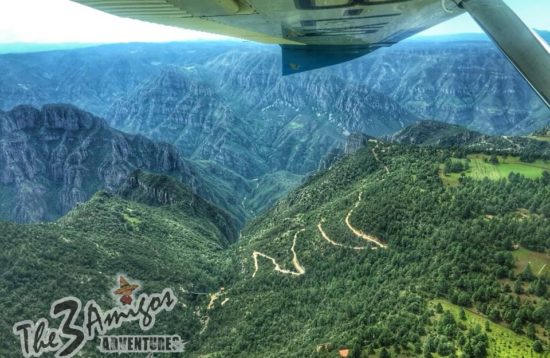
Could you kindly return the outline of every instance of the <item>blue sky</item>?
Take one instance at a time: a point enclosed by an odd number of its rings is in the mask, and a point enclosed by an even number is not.
[[[67,0],[0,0],[0,43],[64,43],[69,42],[94,43],[127,42],[137,41],[146,42],[157,42],[187,40],[222,39],[223,37],[214,35],[146,23],[134,20],[120,18],[100,12]],[[550,0],[505,0],[531,28],[550,30]],[[462,15],[454,19],[425,31],[422,35],[442,35],[469,32],[481,32],[478,26],[466,15]]]

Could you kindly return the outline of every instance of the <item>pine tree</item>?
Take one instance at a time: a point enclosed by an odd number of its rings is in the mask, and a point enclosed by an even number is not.
[[[532,345],[532,348],[534,352],[538,353],[542,353],[544,349],[541,342],[539,340],[535,340]]]
[[[535,277],[532,271],[531,267],[532,266],[528,263],[520,275],[520,279],[524,281],[532,281],[534,278]]]
[[[391,358],[391,356],[389,352],[388,352],[386,348],[384,348],[380,351],[379,358]]]
[[[459,317],[460,319],[465,321],[467,319],[466,316],[465,312],[463,308],[461,308],[459,312]]]
[[[515,281],[513,289],[514,293],[518,294],[518,295],[523,293],[523,288],[522,283],[519,278],[518,280]]]
[[[529,338],[534,339],[536,338],[535,333],[535,328],[533,324],[531,323],[530,322],[527,326],[526,330],[526,334]]]

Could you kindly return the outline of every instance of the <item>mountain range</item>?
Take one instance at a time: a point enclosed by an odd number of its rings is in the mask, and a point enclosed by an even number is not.
[[[217,198],[243,222],[264,210],[301,182],[303,178],[321,168],[344,151],[347,138],[352,132],[377,136],[390,135],[420,120],[433,119],[463,126],[487,134],[526,134],[549,123],[550,114],[533,92],[491,43],[464,38],[449,43],[428,41],[406,42],[350,62],[317,71],[281,77],[278,50],[274,47],[243,43],[190,43],[110,45],[88,48],[37,53],[0,55],[0,66],[7,70],[0,73],[0,109],[7,111],[20,104],[39,106],[50,103],[70,103],[101,117],[113,128],[173,145],[183,157],[195,162],[201,181],[218,191]]]
[[[202,169],[192,162],[186,159],[171,145],[155,142],[140,135],[130,135],[110,128],[104,120],[69,105],[46,105],[40,110],[30,106],[18,106],[8,112],[0,112],[0,165],[3,169],[0,175],[0,214],[3,219],[19,222],[53,220],[66,213],[76,205],[87,200],[99,189],[114,191],[126,180],[129,173],[138,168],[171,175],[187,185],[196,193],[224,208],[230,209],[242,223],[243,214],[239,215],[238,205],[226,202],[227,197],[219,192],[224,188],[209,185],[199,174]]]
[[[335,357],[339,350],[349,350],[351,356],[450,356],[461,354],[466,357],[545,356],[541,351],[548,347],[549,312],[548,288],[550,273],[547,269],[550,231],[550,161],[541,160],[539,151],[536,162],[522,162],[515,156],[499,156],[498,163],[490,163],[482,159],[507,148],[495,148],[484,154],[467,148],[478,139],[474,134],[466,143],[446,146],[399,144],[358,136],[351,152],[314,175],[270,209],[246,225],[239,238],[227,214],[198,197],[176,179],[139,170],[131,172],[120,188],[112,193],[101,191],[54,223],[36,224],[0,223],[2,250],[0,264],[0,305],[5,308],[0,353],[5,357],[18,356],[19,345],[9,328],[17,319],[42,317],[53,299],[74,294],[83,300],[94,299],[106,308],[114,304],[109,293],[118,272],[127,272],[132,279],[139,279],[145,292],[157,292],[171,286],[180,303],[174,311],[161,316],[151,334],[177,333],[189,341],[185,352],[190,356],[304,357]],[[462,168],[462,177],[452,185],[446,185],[450,175],[441,170],[447,161],[469,161],[469,169]],[[408,128],[406,143],[421,143],[426,138],[422,130],[435,126],[432,122]],[[451,143],[462,130],[450,124],[437,127],[440,143]],[[122,327],[116,334],[140,334],[138,324]],[[94,344],[85,345],[85,356],[99,356]],[[499,177],[485,177],[490,167]],[[539,139],[547,149],[550,143]],[[522,147],[516,155],[525,155]]]
[[[178,300],[172,311],[160,314],[153,330],[144,332],[136,321],[110,332],[117,335],[179,334],[186,343],[186,356],[195,357],[527,357],[545,357],[550,346],[550,253],[550,112],[491,43],[465,37],[451,42],[425,41],[406,42],[341,65],[282,78],[277,48],[246,43],[129,44],[0,56],[0,182],[0,357],[21,356],[20,343],[11,328],[18,321],[46,317],[54,300],[70,295],[108,309],[124,303],[115,293],[123,275],[147,295],[170,287]],[[97,339],[83,347],[82,356],[100,357]]]

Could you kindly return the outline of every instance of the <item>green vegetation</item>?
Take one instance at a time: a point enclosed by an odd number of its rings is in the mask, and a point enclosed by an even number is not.
[[[240,219],[244,218],[249,219],[254,217],[272,206],[290,191],[298,186],[303,179],[303,175],[294,174],[290,172],[282,170],[266,174],[254,179],[247,179],[241,176],[229,169],[225,168],[214,162],[210,161],[196,161],[197,167],[199,168],[200,178],[208,183],[209,187],[214,188],[221,198],[226,198],[223,208],[228,208]]]
[[[542,141],[550,142],[550,126],[546,126],[531,134],[528,138],[532,138],[537,140]]]
[[[518,274],[524,270],[529,263],[532,271],[536,276],[550,278],[550,253],[538,252],[532,251],[524,248],[520,248],[517,250],[515,250],[511,253],[516,261],[515,273]]]
[[[517,333],[502,325],[491,321],[489,318],[482,315],[469,309],[464,309],[445,300],[436,300],[432,301],[433,306],[440,304],[444,310],[451,313],[459,326],[463,326],[464,329],[476,329],[478,326],[488,336],[487,353],[486,357],[493,357],[497,358],[502,357],[543,357],[543,355],[533,352],[532,347],[533,343],[532,339]],[[460,318],[460,312],[464,312],[464,319]]]
[[[448,159],[455,166],[459,168],[451,168],[446,170],[444,164],[440,168],[440,176],[445,185],[452,186],[457,185],[460,178],[466,176],[478,180],[486,178],[493,180],[506,179],[512,173],[519,174],[531,179],[541,177],[544,171],[550,171],[550,161],[538,160],[529,163],[521,161],[519,157],[511,156],[492,156],[484,154],[469,154],[466,159],[462,159],[454,158]]]
[[[430,308],[429,302],[438,298],[486,315],[503,327],[509,327],[532,346],[536,340],[525,335],[534,326],[534,335],[548,351],[548,331],[550,327],[550,305],[547,292],[541,293],[548,280],[521,281],[517,274],[513,252],[514,243],[541,252],[550,248],[550,214],[546,207],[550,200],[550,182],[546,176],[532,179],[516,174],[497,180],[476,180],[465,176],[457,187],[443,188],[437,174],[437,164],[453,156],[452,150],[379,145],[369,147],[339,162],[327,171],[313,176],[271,210],[248,225],[235,249],[238,256],[237,279],[228,291],[232,303],[212,311],[210,328],[190,347],[199,354],[230,356],[242,354],[255,357],[308,356],[333,357],[338,346],[351,347],[358,355],[377,357],[387,350],[392,357],[459,355],[470,357],[484,357],[498,349],[502,357],[514,356],[501,351],[508,347],[501,342],[506,336],[495,328],[495,335],[501,339],[491,348],[492,335],[486,335],[484,325],[447,330]],[[346,247],[368,245],[365,241],[355,236],[346,225],[345,219],[352,207],[351,224],[388,244],[388,249],[355,250]],[[275,271],[273,262],[259,257],[256,269],[252,254],[256,251],[272,257],[282,269],[293,271],[293,248],[305,274],[296,276]],[[510,280],[520,280],[525,290],[520,299],[509,287]],[[343,246],[336,246],[324,239],[318,228],[319,223],[330,239]],[[528,208],[528,218],[517,215],[524,208]],[[294,247],[292,238],[300,229],[306,229],[298,235]],[[430,336],[429,352],[423,352]],[[363,198],[355,208],[360,191]],[[379,162],[373,155],[373,149],[378,154]]]
[[[117,281],[117,274],[122,273],[143,283],[142,292],[153,293],[171,287],[181,303],[191,306],[206,307],[207,295],[188,295],[181,290],[203,293],[215,292],[229,280],[224,267],[230,265],[231,258],[223,250],[235,238],[224,234],[228,229],[222,212],[202,200],[171,178],[136,171],[133,178],[139,178],[141,186],[132,190],[129,184],[121,195],[134,198],[130,200],[104,192],[96,193],[89,202],[79,205],[56,223],[19,225],[10,223],[0,223],[0,306],[2,310],[0,338],[0,357],[20,357],[19,343],[10,330],[15,322],[26,319],[36,320],[48,316],[50,304],[57,299],[71,295],[79,298],[84,302],[93,298],[106,310],[116,304],[110,294]],[[173,312],[161,314],[151,334],[179,334],[187,340],[201,330],[204,324],[200,315],[178,304]],[[143,334],[136,323],[116,330],[114,334]],[[97,355],[96,343],[86,345],[85,357]],[[169,203],[161,203],[166,197],[175,199]],[[156,200],[144,193],[155,193]]]
[[[528,137],[536,140],[550,142],[550,136],[530,136]]]
[[[252,181],[253,188],[250,193],[242,202],[242,204],[250,214],[253,217],[262,212],[267,208],[271,207],[280,199],[291,190],[297,187],[303,179],[303,176],[294,174],[286,171],[279,171],[264,175],[258,179]]]
[[[0,355],[11,357],[16,343],[8,328],[20,318],[35,319],[45,314],[52,299],[73,293],[83,300],[94,298],[102,305],[113,305],[108,294],[119,271],[142,281],[147,290],[155,291],[171,286],[185,305],[158,322],[154,332],[176,333],[191,341],[186,348],[189,356],[232,357],[335,357],[339,347],[348,347],[354,357],[489,357],[542,356],[548,354],[550,325],[549,278],[537,275],[535,258],[550,250],[550,175],[531,178],[517,174],[494,180],[479,180],[465,175],[454,188],[442,185],[438,172],[440,164],[458,156],[455,150],[374,143],[332,165],[329,170],[312,175],[300,187],[244,228],[241,239],[235,243],[230,217],[168,178],[135,171],[117,197],[101,192],[55,223],[38,225],[1,224],[0,282],[0,306],[6,307]],[[223,297],[209,305],[208,297],[183,292],[213,293],[224,286]],[[531,254],[516,258],[518,245]],[[135,332],[135,325],[123,331]]]

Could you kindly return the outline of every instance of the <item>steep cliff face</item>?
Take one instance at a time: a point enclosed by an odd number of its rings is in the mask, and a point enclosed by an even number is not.
[[[7,110],[21,104],[30,104],[38,107],[50,103],[70,103],[104,118],[112,103],[126,97],[143,81],[156,75],[166,66],[182,66],[189,67],[196,66],[232,47],[231,43],[216,43],[214,47],[209,43],[195,43],[191,46],[179,43],[152,44],[135,43],[108,45],[83,49],[52,51],[39,53],[19,54],[9,54],[0,56],[0,109]]]
[[[335,67],[335,71],[343,78],[352,82],[359,82],[397,101],[407,110],[424,119],[431,119],[459,125],[489,134],[523,134],[528,133],[550,121],[550,112],[535,94],[521,76],[491,42],[487,41],[417,42],[400,44],[388,49],[384,49],[353,62]]]
[[[347,132],[361,132],[375,136],[391,134],[420,119],[435,119],[491,134],[528,133],[550,121],[549,112],[508,62],[490,42],[465,39],[465,41],[403,43],[338,66],[286,77],[281,77],[279,48],[248,44],[217,43],[208,44],[130,44],[38,54],[0,56],[0,64],[9,70],[0,75],[0,107],[6,109],[17,103],[71,102],[107,118],[116,128],[173,143],[185,156],[202,160],[212,160],[250,179],[279,169],[302,174],[316,169],[321,159],[336,147],[343,147]]]
[[[270,183],[266,189],[272,193],[273,178],[293,178],[286,183],[300,182],[293,175],[302,176],[328,165],[343,152],[347,135],[357,132],[377,136],[391,134],[421,119],[435,119],[464,126],[484,133],[501,134],[529,133],[550,121],[550,113],[502,55],[487,41],[456,41],[451,43],[405,43],[381,50],[351,62],[319,70],[286,77],[281,77],[279,49],[275,47],[236,43],[168,44],[132,44],[45,53],[0,56],[0,66],[7,70],[0,74],[0,108],[7,110],[14,104],[26,102],[36,105],[61,101],[74,103],[103,116],[115,128],[173,144],[184,156],[199,163],[199,169],[211,189],[216,187],[220,206],[237,208],[241,217],[260,210],[262,205],[256,199],[265,196],[258,183]],[[44,189],[39,184],[17,192],[34,201]],[[77,202],[82,195],[79,190],[64,192],[68,202]],[[108,182],[119,182],[117,170],[104,176]],[[76,172],[74,181],[79,182],[82,175]]]
[[[137,168],[143,168],[154,172],[169,173],[188,185],[196,192],[211,200],[216,200],[217,195],[199,179],[193,164],[183,159],[174,146],[156,143],[140,135],[129,135],[112,129],[101,119],[70,105],[46,105],[41,110],[28,106],[19,106],[8,112],[0,112],[0,196],[2,200],[0,206],[0,214],[3,219],[25,222],[54,219],[65,213],[78,203],[86,200],[98,189],[114,190],[125,180],[129,172]]]
[[[202,74],[206,73],[215,67],[219,76],[207,76],[199,78],[196,71],[172,67],[164,69],[160,74],[144,82],[126,99],[114,103],[107,117],[114,127],[134,133],[141,133],[155,139],[166,141],[173,144],[191,159],[212,160],[245,177],[251,179],[274,171],[283,170],[298,174],[304,174],[316,169],[326,153],[337,147],[342,147],[348,132],[357,131],[382,134],[391,133],[419,119],[387,97],[358,84],[348,84],[339,77],[309,74],[286,77],[280,77],[277,55],[268,52],[259,54],[225,53],[204,66]],[[251,64],[247,58],[258,60]]]
[[[241,108],[240,115],[254,123],[257,140],[272,151],[267,153],[269,166],[297,173],[306,173],[316,169],[323,158],[330,152],[343,147],[347,136],[351,132],[361,132],[379,135],[392,133],[417,120],[418,117],[406,110],[393,100],[361,84],[343,80],[328,70],[324,70],[283,77],[280,74],[280,54],[265,50],[258,51],[233,51],[222,54],[206,64],[207,69],[215,66],[219,74],[213,81],[215,87],[222,93],[232,94],[224,97],[231,103],[231,108]]]
[[[353,133],[348,136],[345,146],[344,150],[344,154],[348,155],[356,153],[359,150],[364,147],[368,144],[369,140],[376,140],[373,137],[365,135],[361,133]]]
[[[300,112],[310,112],[324,118],[328,117],[331,122],[351,132],[359,130],[366,133],[379,135],[391,133],[418,119],[415,115],[403,108],[394,100],[374,90],[367,84],[356,78],[352,81],[342,78],[337,70],[340,66],[284,77],[280,76],[281,66],[279,54],[265,51],[248,52],[235,51],[220,55],[207,64],[207,67],[215,67],[222,75],[217,78],[216,86],[232,94],[231,98],[235,98],[259,111],[268,109],[272,112],[276,110],[283,112],[289,107]]]
[[[256,144],[250,130],[250,125],[234,114],[231,108],[227,106],[211,86],[203,82],[192,72],[168,66],[152,79],[144,81],[128,97],[113,104],[107,117],[114,127],[128,132],[144,134],[151,138],[168,142],[176,146],[184,156],[194,159],[213,160],[243,175],[250,177],[268,171],[267,167],[254,152]]]

